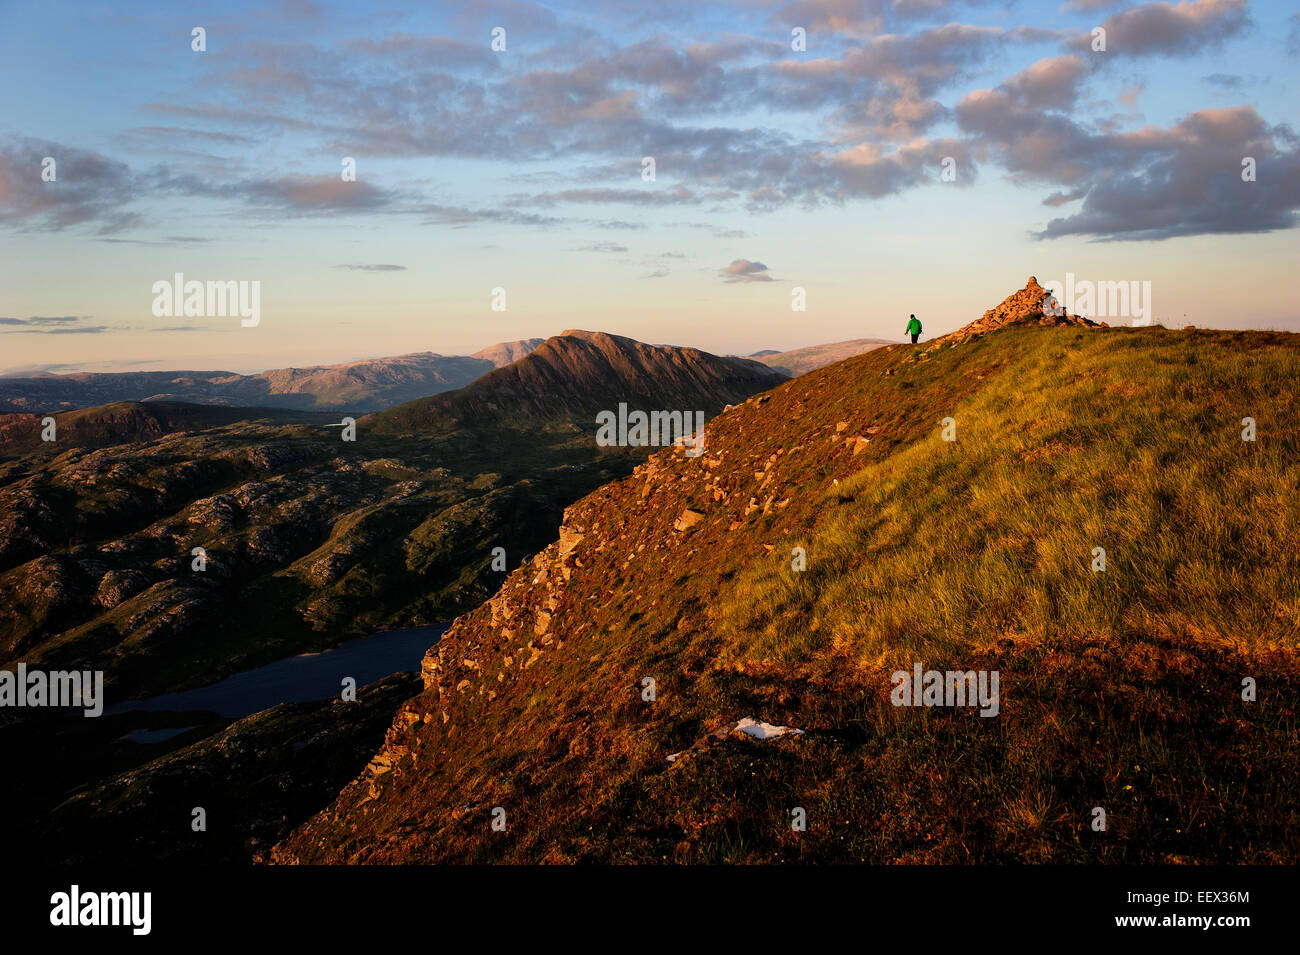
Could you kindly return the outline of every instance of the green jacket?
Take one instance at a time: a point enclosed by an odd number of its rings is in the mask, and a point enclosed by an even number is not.
[[[907,334],[920,334],[922,331],[922,326],[920,321],[913,316],[908,322],[905,330]]]

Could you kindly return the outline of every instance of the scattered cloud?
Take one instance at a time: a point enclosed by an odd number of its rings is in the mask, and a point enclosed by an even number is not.
[[[638,211],[694,205],[702,212],[758,212],[892,197],[936,182],[943,159],[956,159],[962,187],[976,182],[983,168],[1000,165],[1015,183],[1051,186],[1048,207],[1103,194],[1128,175],[1152,175],[1188,145],[1189,127],[1132,129],[1143,84],[1128,77],[1120,93],[1087,90],[1112,64],[1140,56],[1183,57],[1214,50],[1251,26],[1246,0],[1158,0],[1126,8],[1117,0],[1068,0],[1063,11],[1106,15],[1108,53],[1092,53],[1090,35],[1038,27],[1010,28],[957,22],[975,0],[766,0],[758,6],[769,27],[687,43],[657,26],[628,40],[527,0],[467,3],[448,13],[457,27],[449,37],[401,31],[343,38],[305,29],[281,40],[273,30],[196,65],[202,74],[196,101],[144,103],[157,121],[124,129],[111,140],[120,150],[166,163],[137,169],[101,154],[37,140],[12,140],[0,147],[0,226],[25,231],[86,227],[108,242],[154,244],[164,240],[121,235],[144,224],[136,204],[155,197],[205,198],[234,205],[261,224],[299,217],[404,216],[424,226],[463,228],[481,224],[644,230],[646,222],[574,217],[582,206],[625,206]],[[444,203],[427,181],[409,182],[369,174],[380,161],[402,158],[484,160],[526,167],[501,179],[520,192],[466,206]],[[1183,195],[1182,223],[1171,234],[1272,228],[1291,219],[1288,185],[1259,178],[1260,201],[1242,204],[1234,222],[1215,186]],[[328,156],[367,156],[359,181],[345,182],[329,167],[259,176],[247,153],[284,136]],[[531,41],[504,60],[484,43],[458,39],[496,24],[505,14]],[[324,24],[312,0],[288,0],[262,15],[279,24]],[[1021,51],[1048,44],[1062,49],[1009,76],[990,72]],[[1296,147],[1279,125],[1257,142],[1286,170]],[[1118,210],[1094,220],[1114,224],[1113,238],[1149,233],[1150,217],[1137,213],[1127,229]],[[618,5],[609,17],[659,25],[682,10],[638,11]],[[792,57],[787,35],[790,25],[809,30],[809,54]],[[60,162],[57,183],[40,182],[39,161],[48,154]],[[1204,80],[1225,90],[1240,90],[1242,78],[1215,72]],[[638,181],[643,156],[655,157],[659,182]],[[1300,51],[1299,14],[1290,16],[1287,50]],[[1117,102],[1129,112],[1090,118],[1084,111]],[[579,174],[536,167],[572,157]],[[744,231],[706,225],[720,239],[749,238]],[[593,243],[583,251],[626,251],[616,243]],[[807,123],[777,121],[783,113],[806,117]]]
[[[770,274],[767,266],[763,263],[744,259],[737,259],[724,268],[719,273],[726,283],[770,282],[775,280]]]

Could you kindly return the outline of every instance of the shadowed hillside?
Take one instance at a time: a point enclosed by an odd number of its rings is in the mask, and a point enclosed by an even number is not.
[[[424,692],[403,707],[367,772],[274,852],[277,862],[1045,862],[1294,862],[1300,859],[1300,800],[1295,791],[1300,674],[1299,341],[1298,335],[1039,326],[1037,319],[935,348],[891,346],[797,378],[712,420],[701,458],[668,449],[567,509],[558,540],[510,576],[489,603],[461,617],[424,662]],[[988,719],[973,708],[893,706],[891,673],[914,668],[1000,672],[1000,711]],[[764,741],[730,730],[744,716],[806,731]],[[793,808],[806,810],[807,832],[791,830]],[[506,811],[507,831],[492,831],[494,808]],[[1243,418],[1256,422],[1257,439],[1243,442]],[[1093,830],[1097,807],[1107,813],[1106,831]],[[1242,699],[1247,677],[1259,695]]]

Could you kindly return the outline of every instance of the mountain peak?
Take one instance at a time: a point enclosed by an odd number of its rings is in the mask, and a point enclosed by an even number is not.
[[[550,338],[522,358],[487,373],[464,388],[406,404],[384,415],[390,426],[415,427],[449,414],[454,421],[491,415],[525,415],[545,419],[574,415],[586,417],[624,402],[631,406],[649,409],[698,409],[711,416],[729,405],[784,382],[788,376],[758,362],[740,358],[716,356],[693,348],[649,345],[627,337],[583,330],[569,330]]]

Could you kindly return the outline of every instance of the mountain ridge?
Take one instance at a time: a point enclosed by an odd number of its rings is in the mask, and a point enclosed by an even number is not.
[[[547,339],[522,359],[487,373],[458,392],[430,396],[373,415],[372,423],[387,430],[427,426],[429,421],[439,419],[451,428],[456,421],[521,413],[540,418],[574,415],[587,417],[609,408],[611,395],[632,407],[668,410],[699,410],[710,416],[735,399],[780,384],[787,376],[749,359],[718,356],[689,347],[648,345],[627,337],[580,330],[569,330]]]

